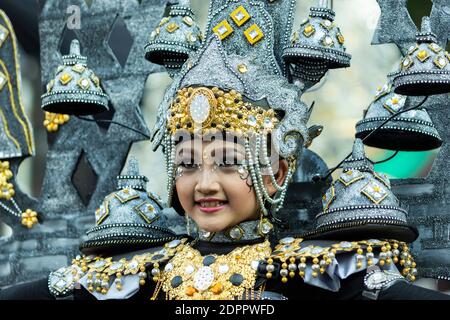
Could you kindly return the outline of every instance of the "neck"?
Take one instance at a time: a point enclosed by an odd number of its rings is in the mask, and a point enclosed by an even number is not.
[[[254,220],[250,221],[245,221],[238,224],[225,230],[217,232],[211,232],[199,229],[198,232],[198,236],[199,240],[204,241],[219,243],[231,243],[235,242],[248,241],[260,239],[264,239],[266,237],[260,233],[260,220]]]

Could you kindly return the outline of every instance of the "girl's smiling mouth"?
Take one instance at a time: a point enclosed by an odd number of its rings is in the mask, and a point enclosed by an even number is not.
[[[201,211],[207,213],[211,213],[216,212],[221,210],[227,205],[228,201],[215,198],[202,198],[195,201],[195,206]]]

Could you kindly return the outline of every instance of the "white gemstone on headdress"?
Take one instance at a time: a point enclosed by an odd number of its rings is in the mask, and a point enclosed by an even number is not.
[[[197,94],[192,100],[190,106],[190,113],[192,118],[194,122],[198,123],[202,123],[208,118],[210,110],[210,105],[208,99],[205,95],[201,94]]]
[[[240,11],[236,13],[235,18],[236,18],[240,21],[245,18],[245,16],[243,12],[241,11]]]
[[[229,31],[227,29],[226,27],[222,25],[223,26],[220,26],[217,30],[221,36],[222,35],[224,34]]]
[[[258,34],[257,30],[251,30],[249,34],[252,39],[256,39],[254,38],[258,37],[259,33]]]
[[[267,128],[271,128],[273,124],[272,123],[271,119],[267,117],[264,119],[264,127]]]

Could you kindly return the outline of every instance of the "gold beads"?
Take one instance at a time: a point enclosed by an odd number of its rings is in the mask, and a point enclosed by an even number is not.
[[[27,209],[26,211],[22,213],[22,219],[21,221],[22,225],[30,229],[31,228],[37,223],[38,223],[37,214],[36,212],[30,209]]]
[[[43,123],[43,124],[46,128],[48,132],[54,132],[58,131],[59,127],[59,126],[64,124],[70,120],[70,116],[65,114],[58,114],[49,112],[45,112],[45,119]]]
[[[8,182],[13,176],[13,174],[11,170],[10,169],[10,165],[8,161],[0,161],[0,199],[9,200],[14,196],[15,192],[13,184]]]

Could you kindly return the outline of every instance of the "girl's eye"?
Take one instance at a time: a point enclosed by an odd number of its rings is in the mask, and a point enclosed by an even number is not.
[[[199,165],[192,162],[193,161],[189,161],[185,160],[187,161],[182,161],[179,163],[179,167],[180,166],[186,169],[196,169],[200,166]]]

